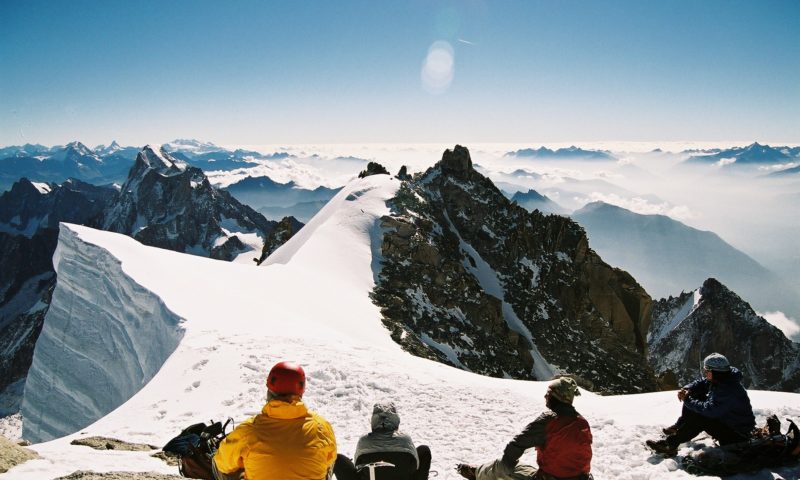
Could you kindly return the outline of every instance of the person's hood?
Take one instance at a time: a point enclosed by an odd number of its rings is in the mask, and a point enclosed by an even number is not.
[[[731,373],[730,377],[731,381],[739,382],[740,383],[743,377],[743,373],[738,369],[735,367],[731,367]]]
[[[397,413],[395,405],[391,402],[386,402],[382,403],[375,403],[371,420],[371,427],[373,432],[392,432],[398,430],[400,422],[400,418]]]

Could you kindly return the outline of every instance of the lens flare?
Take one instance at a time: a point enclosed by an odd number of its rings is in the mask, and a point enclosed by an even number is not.
[[[440,94],[446,92],[449,88],[452,82],[454,74],[454,52],[452,47],[448,42],[442,41],[437,41],[430,46],[422,67],[421,76],[422,85],[425,90],[432,94]]]

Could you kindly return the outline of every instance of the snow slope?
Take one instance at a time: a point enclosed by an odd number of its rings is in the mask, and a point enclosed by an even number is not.
[[[2,477],[10,479],[48,479],[80,470],[111,471],[153,471],[176,474],[176,469],[142,452],[97,451],[68,444],[75,437],[101,435],[161,446],[188,424],[231,416],[237,422],[259,411],[265,398],[264,377],[269,368],[280,359],[293,359],[304,365],[309,379],[305,401],[334,425],[340,452],[352,456],[358,436],[368,431],[372,402],[392,398],[399,407],[402,429],[433,449],[433,469],[440,471],[438,479],[457,479],[453,467],[458,461],[485,462],[501,455],[505,444],[542,410],[546,383],[487,378],[406,354],[393,342],[381,324],[379,310],[369,299],[375,271],[374,240],[380,237],[380,217],[388,211],[384,201],[393,196],[400,183],[382,174],[351,182],[309,223],[307,235],[298,235],[277,251],[266,268],[227,263],[142,246],[126,236],[66,225],[58,259],[70,258],[90,249],[120,262],[118,270],[90,260],[74,267],[91,271],[109,288],[103,311],[120,301],[111,293],[132,282],[158,297],[173,318],[181,318],[182,338],[155,376],[127,401],[95,422],[66,437],[32,446],[43,457],[16,467]],[[649,455],[642,442],[673,421],[680,408],[672,392],[603,398],[586,392],[576,399],[576,408],[588,418],[595,436],[593,470],[597,479],[695,478],[676,468],[676,462]],[[751,392],[760,422],[769,413],[800,418],[800,395],[769,392]],[[103,394],[88,382],[79,383],[82,366],[76,366],[74,381],[63,389],[95,396]],[[51,419],[63,415],[59,403],[41,401]],[[101,343],[86,341],[80,354],[93,359]],[[43,349],[53,356],[64,346],[54,343]],[[799,478],[800,468],[783,472],[784,478]],[[127,309],[126,321],[135,323],[139,314]],[[26,391],[26,399],[47,384]],[[59,281],[83,278],[60,274]],[[522,458],[534,463],[533,452]],[[117,344],[119,351],[130,348]]]

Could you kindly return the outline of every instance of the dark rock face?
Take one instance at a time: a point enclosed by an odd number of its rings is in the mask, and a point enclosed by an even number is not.
[[[267,257],[296,234],[304,225],[292,216],[289,216],[282,219],[269,234],[266,240],[260,257],[253,260],[259,265],[265,261]]]
[[[474,170],[467,148],[458,146],[444,153],[442,161],[423,174],[403,184],[390,205],[393,213],[382,220],[385,231],[382,245],[383,263],[372,298],[383,309],[384,321],[394,340],[412,353],[484,374],[524,379],[545,378],[561,372],[575,375],[583,386],[602,392],[624,393],[654,391],[658,385],[647,363],[645,335],[649,326],[651,299],[629,274],[608,266],[589,248],[584,229],[565,217],[529,212],[507,200],[491,181]]]
[[[650,364],[660,376],[673,376],[676,386],[684,385],[699,376],[703,357],[716,351],[726,355],[733,365],[741,369],[744,374],[744,384],[749,388],[795,392],[800,392],[800,345],[787,339],[783,333],[754,312],[750,305],[715,279],[707,279],[697,292],[690,292],[654,302],[653,320],[648,338],[650,349]]]
[[[400,180],[407,181],[412,179],[412,177],[408,172],[407,166],[403,165],[399,170],[397,175],[395,176]]]
[[[388,170],[377,162],[368,162],[367,169],[359,173],[358,178],[364,178],[368,176],[379,174],[384,174],[388,175],[389,174]]]
[[[275,225],[253,209],[243,205],[226,192],[214,189],[203,172],[150,147],[145,147],[139,155],[113,207],[105,214],[102,224],[102,229],[126,234],[147,245],[204,256],[227,259],[242,251],[243,243],[233,233],[257,233],[264,239]]]

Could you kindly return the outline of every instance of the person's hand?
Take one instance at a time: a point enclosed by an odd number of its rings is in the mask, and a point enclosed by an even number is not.
[[[684,402],[688,395],[688,390],[684,388],[683,388],[678,391],[677,395],[680,402]]]

